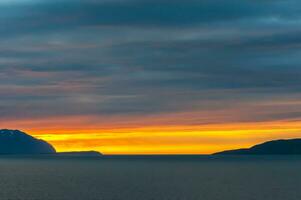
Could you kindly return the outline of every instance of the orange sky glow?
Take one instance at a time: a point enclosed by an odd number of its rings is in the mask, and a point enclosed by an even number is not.
[[[82,117],[78,118],[66,118],[61,125],[57,123],[58,119],[54,120],[38,120],[34,121],[30,120],[20,122],[16,121],[12,122],[15,126],[22,127],[22,130],[38,138],[46,140],[53,145],[59,152],[70,151],[81,151],[94,150],[99,151],[105,154],[207,154],[228,149],[249,147],[255,144],[269,140],[300,137],[301,127],[301,123],[299,120],[289,121],[253,122],[245,123],[222,123],[198,125],[189,124],[184,125],[168,124],[140,124],[136,121],[137,125],[120,125],[115,127],[108,124],[98,128],[97,124],[91,123],[92,119],[88,117]],[[53,126],[55,121],[58,126]],[[62,125],[68,124],[67,128]]]

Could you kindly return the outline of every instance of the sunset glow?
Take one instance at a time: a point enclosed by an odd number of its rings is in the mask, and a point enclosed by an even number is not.
[[[229,149],[248,147],[258,143],[270,140],[282,138],[293,138],[300,137],[301,123],[297,121],[274,121],[276,122],[255,123],[221,124],[208,125],[164,126],[154,126],[135,128],[97,129],[83,130],[51,130],[47,131],[26,130],[36,137],[47,141],[54,145],[58,151],[79,151],[96,150],[108,154],[207,154]]]

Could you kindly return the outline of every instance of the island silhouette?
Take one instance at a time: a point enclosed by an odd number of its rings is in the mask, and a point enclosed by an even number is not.
[[[280,140],[276,140],[265,142],[261,144],[258,144],[249,148],[230,150],[228,150],[220,152],[215,153],[212,155],[296,155],[301,154],[301,139],[290,139],[284,140],[286,139],[282,139]]]
[[[65,156],[99,156],[103,155],[99,152],[95,151],[90,151],[68,152],[57,152],[55,148],[50,144],[44,140],[38,139],[26,133],[19,130],[0,129],[0,155],[53,155],[58,156],[56,155]]]
[[[52,154],[56,153],[56,151],[54,147],[45,141],[43,140],[37,139],[23,132],[18,130],[13,130],[3,129],[1,130],[0,131],[0,154]]]

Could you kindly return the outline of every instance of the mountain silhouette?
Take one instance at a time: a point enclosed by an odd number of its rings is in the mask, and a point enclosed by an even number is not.
[[[56,151],[54,147],[48,143],[42,140],[38,139],[35,138],[25,133],[18,130],[13,130],[4,129],[0,130],[0,154],[51,154],[56,153]]]
[[[287,140],[278,140],[270,141],[260,144],[254,146],[250,148],[244,149],[229,150],[215,153],[212,155],[274,155],[296,155],[301,154],[301,139],[291,139]]]

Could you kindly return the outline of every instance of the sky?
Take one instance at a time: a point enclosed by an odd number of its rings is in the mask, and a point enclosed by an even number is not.
[[[210,153],[226,149],[248,147],[260,142],[273,139],[301,137],[301,2],[296,0],[116,0],[0,0],[0,128],[19,129],[53,144],[58,151],[98,150],[106,154],[191,154]]]

